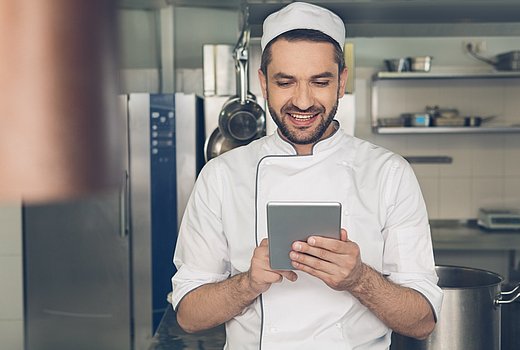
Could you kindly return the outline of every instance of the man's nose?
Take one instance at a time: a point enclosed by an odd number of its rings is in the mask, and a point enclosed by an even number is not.
[[[312,106],[313,106],[314,102],[311,89],[310,88],[307,84],[301,83],[299,84],[298,84],[293,97],[293,105],[301,110],[306,110]]]

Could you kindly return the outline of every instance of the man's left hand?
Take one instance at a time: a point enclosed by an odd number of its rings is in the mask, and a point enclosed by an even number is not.
[[[335,290],[349,290],[355,287],[363,272],[363,263],[361,262],[359,245],[349,240],[346,230],[341,229],[340,240],[318,236],[311,236],[306,242],[298,241],[294,242],[290,254],[293,266],[297,269],[308,273],[320,279],[330,287]]]

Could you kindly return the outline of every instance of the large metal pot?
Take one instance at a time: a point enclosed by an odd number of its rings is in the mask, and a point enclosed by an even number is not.
[[[392,337],[392,350],[426,349],[431,350],[500,350],[500,305],[511,303],[520,297],[520,285],[508,292],[501,292],[501,284],[504,280],[500,275],[487,271],[473,268],[449,266],[437,266],[436,271],[439,277],[439,286],[444,290],[444,296],[442,310],[435,329],[427,339],[421,341],[394,333]]]

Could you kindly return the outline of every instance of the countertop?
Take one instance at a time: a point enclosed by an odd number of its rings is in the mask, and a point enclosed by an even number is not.
[[[520,250],[520,231],[491,231],[480,228],[474,220],[465,221],[447,220],[436,220],[430,222],[434,249],[439,250]],[[194,334],[189,334],[183,331],[177,323],[175,312],[170,305],[166,309],[163,317],[155,335],[152,340],[149,350],[176,350],[180,349],[209,350],[221,350],[225,343],[225,329],[223,325],[212,329]]]
[[[155,335],[152,340],[149,350],[178,350],[182,349],[197,350],[222,350],[225,343],[225,329],[223,325],[215,328],[194,334],[188,334],[181,329],[176,320],[176,314],[170,305],[166,309]]]
[[[520,230],[487,230],[480,227],[476,224],[476,220],[461,221],[453,220],[432,220],[430,223],[434,250],[520,250]]]

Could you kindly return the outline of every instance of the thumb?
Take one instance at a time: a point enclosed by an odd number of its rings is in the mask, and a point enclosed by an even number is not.
[[[297,274],[293,271],[278,271],[280,274],[292,282],[296,281],[298,277]]]
[[[340,234],[340,240],[345,242],[349,241],[347,232],[346,230],[342,228]]]

